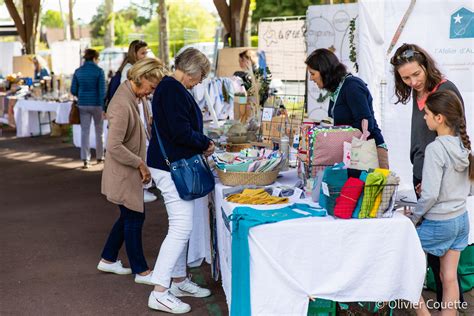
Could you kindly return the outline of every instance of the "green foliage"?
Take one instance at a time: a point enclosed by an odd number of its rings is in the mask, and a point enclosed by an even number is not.
[[[258,47],[258,35],[252,35],[251,38],[251,47]]]
[[[268,17],[299,16],[305,16],[308,7],[312,5],[327,4],[329,3],[329,1],[323,0],[277,0],[279,1],[271,0],[256,0],[256,10],[252,14],[252,23],[258,23],[260,19]],[[357,2],[357,0],[334,0],[333,2],[334,4],[341,3],[353,2]]]
[[[188,42],[198,42],[205,38],[213,38],[215,34],[215,30],[217,25],[217,17],[207,11],[198,0],[174,0],[169,3],[168,16],[170,48],[173,40],[182,40]],[[143,32],[147,41],[154,41],[158,40],[158,17],[156,14],[153,19],[144,28]],[[193,31],[186,33],[185,29],[189,29]]]
[[[356,49],[356,45],[354,41],[355,37],[356,23],[357,16],[356,18],[351,19],[349,26],[349,39],[350,53],[349,58],[354,64],[354,65],[356,72],[358,72],[357,53]]]
[[[128,35],[136,30],[134,23],[134,19],[138,17],[137,10],[132,8],[127,8],[114,13],[115,17],[114,28],[115,36],[114,43],[117,45],[128,44]],[[91,34],[93,38],[93,45],[102,45],[107,17],[105,15],[105,7],[102,3],[97,9],[97,14],[93,16],[92,20],[90,24],[91,28]]]
[[[61,17],[61,13],[59,11],[51,10],[47,10],[43,15],[41,19],[41,22],[43,26],[51,28],[61,28],[64,26],[63,21]]]
[[[99,39],[103,40],[104,32],[106,21],[105,12],[105,8],[104,4],[101,4],[97,9],[97,14],[93,16],[91,21],[89,25],[90,25],[91,28],[90,33],[91,31],[91,36],[95,39]]]
[[[186,44],[205,41],[213,41],[217,24],[217,17],[208,12],[199,0],[175,0],[167,2],[168,6],[169,40],[170,53],[173,55]],[[134,4],[126,8],[115,13],[115,44],[119,46],[128,44],[128,34],[135,32],[139,32],[144,35],[144,39],[149,45],[154,54],[158,55],[158,45],[159,35],[158,18],[156,11],[157,0],[142,0],[142,5]],[[103,39],[106,21],[104,4],[98,7],[96,15],[92,18],[91,27],[91,34],[93,38],[93,45],[98,46],[103,45]],[[148,20],[147,14],[154,17],[150,20]]]
[[[257,0],[256,6],[256,10],[252,14],[252,22],[258,23],[261,18],[270,17],[287,16],[291,16],[306,15],[306,13],[308,6],[318,4],[325,3],[324,0],[282,0],[277,1],[271,0]]]
[[[128,35],[133,32],[134,32],[135,28],[134,25],[133,20],[128,19],[123,15],[119,12],[116,14],[114,27],[115,35],[115,39],[114,43],[117,45],[124,44],[128,44]]]

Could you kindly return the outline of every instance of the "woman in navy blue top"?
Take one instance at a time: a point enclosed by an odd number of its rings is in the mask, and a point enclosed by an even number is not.
[[[334,119],[334,125],[348,125],[362,130],[362,120],[366,119],[368,122],[369,139],[373,138],[376,142],[379,159],[379,164],[381,168],[388,168],[388,154],[386,145],[380,129],[375,118],[372,102],[372,97],[364,81],[347,72],[346,66],[339,61],[336,55],[327,49],[317,49],[310,54],[305,62],[307,65],[311,80],[317,84],[318,88],[327,90],[330,94],[330,99],[328,115]]]
[[[189,158],[197,154],[211,155],[214,151],[214,144],[208,137],[203,134],[203,120],[201,110],[188,90],[202,81],[210,71],[210,63],[206,56],[198,50],[193,48],[188,48],[175,58],[176,71],[170,76],[166,76],[160,83],[156,89],[153,98],[152,105],[154,125],[147,156],[147,161],[152,177],[163,197],[168,215],[169,227],[168,233],[161,246],[152,277],[152,283],[157,284],[149,297],[148,306],[153,309],[173,313],[185,313],[191,310],[191,306],[183,302],[178,297],[183,296],[206,297],[212,293],[207,289],[203,288],[192,282],[186,271],[187,259],[187,246],[193,226],[194,209],[195,205],[194,201],[185,201],[180,198],[159,145],[156,134],[158,132],[168,158],[171,162],[184,158]]]

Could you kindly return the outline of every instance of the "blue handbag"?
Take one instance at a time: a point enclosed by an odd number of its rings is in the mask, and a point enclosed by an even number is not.
[[[170,162],[164,148],[155,123],[153,121],[154,128],[160,148],[165,159],[166,164],[169,166],[172,179],[175,184],[176,188],[181,199],[188,201],[200,198],[205,196],[214,190],[215,182],[214,176],[206,160],[201,154],[197,154],[187,159],[181,159],[174,162]]]

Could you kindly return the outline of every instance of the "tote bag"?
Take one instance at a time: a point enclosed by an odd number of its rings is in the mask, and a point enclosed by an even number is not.
[[[71,109],[69,115],[69,124],[80,124],[80,116],[79,109],[77,105],[77,101],[73,101],[71,107]]]
[[[153,122],[154,128],[160,148],[165,159],[166,164],[169,166],[172,179],[175,184],[176,188],[181,199],[188,201],[200,198],[205,196],[214,190],[215,183],[214,176],[208,165],[206,160],[202,156],[201,154],[197,154],[187,159],[180,159],[174,162],[169,161],[157,129],[155,122]]]

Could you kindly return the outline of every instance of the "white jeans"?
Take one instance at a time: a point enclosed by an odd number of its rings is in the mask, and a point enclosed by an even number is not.
[[[151,281],[166,288],[170,287],[171,278],[186,277],[186,263],[187,246],[193,226],[193,221],[194,201],[185,201],[180,198],[174,183],[169,172],[149,167],[152,177],[161,193],[164,199],[168,215],[169,225],[168,233],[161,246],[155,265]]]

